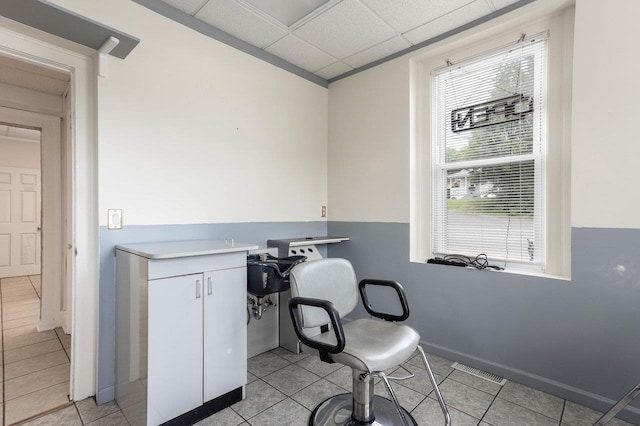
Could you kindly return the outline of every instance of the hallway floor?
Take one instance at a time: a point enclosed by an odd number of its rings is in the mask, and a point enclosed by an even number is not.
[[[62,328],[38,333],[36,329],[40,314],[40,303],[41,283],[39,275],[0,279],[0,286],[2,333],[2,425],[11,425],[48,411],[71,404],[68,399],[70,370],[70,336],[63,333]]]

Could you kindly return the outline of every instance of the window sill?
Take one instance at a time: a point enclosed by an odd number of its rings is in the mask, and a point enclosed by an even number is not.
[[[494,271],[497,272],[524,275],[556,280],[567,281],[571,281],[571,278],[558,275],[551,274],[543,272],[531,271],[525,269],[511,268],[504,269],[506,270]]]
[[[455,266],[436,264],[428,264],[439,267],[455,269],[477,269],[484,272],[503,273],[530,276],[542,278],[569,282],[571,281],[571,277],[557,275],[541,272],[529,270],[523,268],[511,267],[502,270],[488,269],[481,269],[470,267],[465,267]],[[427,264],[426,261],[415,261],[411,260],[412,263],[418,263]]]

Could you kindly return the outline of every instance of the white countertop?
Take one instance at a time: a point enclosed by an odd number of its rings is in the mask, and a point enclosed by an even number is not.
[[[166,259],[186,257],[207,255],[246,251],[257,249],[259,245],[238,243],[231,240],[192,240],[190,241],[178,241],[128,244],[121,245],[117,245],[115,249],[124,251],[150,259]]]
[[[286,247],[299,247],[303,246],[312,245],[328,244],[337,243],[350,240],[350,237],[322,236],[316,237],[305,237],[289,239],[284,239],[268,240],[267,244],[269,247],[274,246],[278,247],[282,245]]]

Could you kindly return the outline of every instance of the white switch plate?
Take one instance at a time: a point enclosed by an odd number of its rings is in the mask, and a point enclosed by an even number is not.
[[[107,213],[108,215],[108,229],[112,230],[121,229],[123,228],[122,217],[122,209],[108,209]]]

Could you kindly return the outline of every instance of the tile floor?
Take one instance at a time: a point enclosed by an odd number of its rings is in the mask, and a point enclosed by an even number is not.
[[[3,351],[4,355],[2,425],[20,424],[32,426],[57,425],[125,426],[130,425],[114,401],[97,407],[92,397],[74,404],[68,401],[70,338],[59,330],[35,334],[34,326],[39,312],[39,276],[0,279],[2,308]],[[198,423],[202,426],[285,426],[306,426],[312,409],[329,396],[351,391],[351,370],[345,366],[322,363],[317,356],[291,353],[281,347],[249,359],[246,399]],[[429,354],[430,362],[450,411],[453,425],[509,426],[522,425],[590,426],[600,417],[601,413],[510,381],[500,386],[450,368],[452,361]],[[419,425],[443,425],[442,415],[420,358],[411,358],[394,375],[405,375],[403,368],[415,374],[414,378],[393,385],[403,407],[411,412]],[[387,397],[383,383],[377,383],[375,392]],[[631,424],[615,419],[609,425],[620,426]],[[35,418],[42,412],[49,413]]]
[[[306,426],[311,410],[328,397],[351,390],[351,369],[337,364],[327,364],[320,361],[318,357],[304,354],[295,355],[282,348],[278,348],[248,360],[248,374],[247,398],[240,402],[202,421],[198,425],[235,426],[239,425],[264,426],[297,425]],[[503,387],[450,368],[452,361],[432,355],[427,355],[450,412],[453,426],[479,425],[484,426],[521,426],[525,425],[590,426],[603,414],[582,406],[516,383],[507,382]],[[410,411],[419,425],[444,425],[442,414],[420,358],[414,357],[404,364],[394,375],[401,376],[406,375],[403,368],[415,374],[415,378],[392,384],[403,407]],[[378,383],[375,389],[377,394],[387,396],[383,383]],[[616,426],[631,425],[615,418],[609,425]]]

